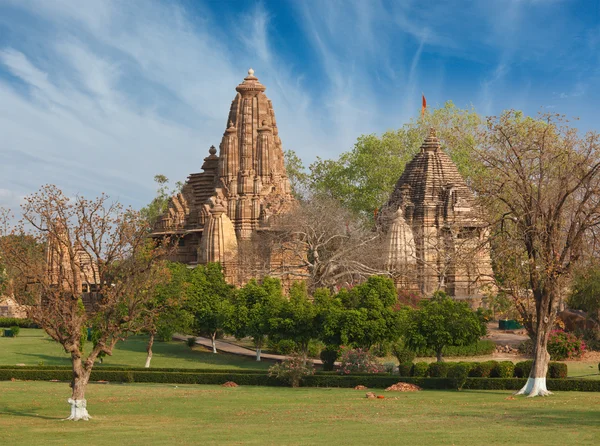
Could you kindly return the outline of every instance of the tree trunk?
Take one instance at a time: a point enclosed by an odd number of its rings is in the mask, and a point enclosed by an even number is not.
[[[257,339],[259,340],[255,339],[256,357],[256,361],[261,361],[261,355],[263,340],[262,338]]]
[[[84,368],[80,357],[72,358],[73,378],[71,383],[72,391],[72,397],[68,399],[68,403],[71,405],[71,415],[66,419],[75,421],[80,420],[88,420],[91,418],[88,413],[86,406],[85,391],[91,372],[91,368],[88,370]]]
[[[526,384],[515,394],[525,394],[530,397],[550,395],[552,392],[548,391],[546,385],[546,376],[550,359],[550,355],[547,350],[547,345],[549,336],[554,323],[558,301],[555,297],[554,293],[548,293],[548,295],[543,295],[540,300],[536,305],[537,322],[536,326],[534,350],[534,358],[531,370]]]
[[[438,348],[436,352],[437,362],[443,362],[442,351],[443,351],[443,347],[439,348]]]
[[[149,340],[147,346],[147,356],[145,366],[145,368],[149,368],[153,354],[152,349],[153,344],[155,335],[153,331],[152,333],[151,331]]]
[[[217,333],[215,332],[211,334],[211,338],[213,353],[217,353],[216,345],[215,340],[216,342],[216,337]]]

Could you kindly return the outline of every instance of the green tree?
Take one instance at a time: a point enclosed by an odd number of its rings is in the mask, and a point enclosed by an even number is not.
[[[586,312],[590,318],[600,322],[600,265],[595,263],[584,268],[580,268],[574,275],[572,290],[571,294],[568,299],[568,304],[570,308],[581,310]]]
[[[436,292],[431,300],[423,300],[417,310],[411,310],[407,317],[404,332],[405,343],[411,350],[418,351],[424,349],[430,349],[436,352],[437,362],[443,362],[443,349],[447,346],[459,346],[472,344],[485,334],[485,328],[475,312],[471,310],[466,302],[460,302],[449,297],[443,292]]]
[[[233,331],[231,325],[234,308],[232,301],[234,288],[226,282],[220,264],[210,263],[206,265],[200,265],[194,268],[190,272],[189,280],[186,287],[186,308],[194,315],[193,329],[195,334],[210,337],[212,344],[213,353],[217,353],[215,341],[220,332],[227,331]]]
[[[256,349],[256,360],[261,361],[261,350],[264,345],[266,337],[273,331],[272,326],[272,319],[277,317],[279,312],[285,301],[280,281],[277,279],[265,277],[260,285],[254,279],[238,290],[235,294],[234,304],[235,308],[231,321],[230,321],[233,333],[239,338],[248,336],[252,337],[254,345]]]
[[[286,150],[284,154],[285,166],[292,190],[292,192],[296,199],[304,199],[308,193],[309,181],[309,175],[304,166],[302,161],[295,151],[291,150]]]
[[[375,212],[389,197],[405,166],[419,149],[432,126],[436,129],[443,148],[457,165],[459,170],[469,183],[472,178],[484,175],[484,169],[473,157],[474,149],[479,143],[477,134],[482,121],[478,114],[472,109],[460,109],[449,101],[444,106],[411,121],[398,130],[386,132],[382,135],[363,135],[359,137],[353,149],[340,155],[337,160],[324,160],[320,158],[310,165],[309,188],[313,194],[322,194],[336,199],[353,212],[364,217],[372,218]]]
[[[321,335],[321,326],[319,322],[318,313],[318,308],[309,297],[305,282],[296,282],[291,287],[288,300],[284,302],[278,315],[270,320],[271,322],[274,334],[284,339],[289,339],[295,342],[305,362],[308,356],[308,347],[311,340],[319,339]]]
[[[157,190],[156,195],[151,202],[140,210],[141,215],[150,225],[152,227],[159,217],[167,211],[169,200],[172,195],[181,192],[183,185],[181,182],[177,182],[174,188],[170,190],[169,179],[164,175],[158,174],[154,176],[154,180],[157,185]]]

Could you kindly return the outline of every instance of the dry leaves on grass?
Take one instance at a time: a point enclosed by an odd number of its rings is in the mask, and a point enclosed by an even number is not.
[[[366,390],[367,388],[366,386],[362,385],[358,385],[353,388],[356,390]]]
[[[420,387],[413,384],[406,383],[402,382],[399,382],[385,389],[385,391],[394,391],[407,392],[418,391],[422,390]]]
[[[222,387],[238,387],[238,386],[235,382],[231,381],[229,381],[227,382],[223,384],[222,383]]]

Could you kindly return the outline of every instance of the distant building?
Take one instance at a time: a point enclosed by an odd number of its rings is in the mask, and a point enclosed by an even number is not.
[[[420,151],[407,165],[388,201],[378,214],[378,222],[385,232],[386,240],[385,260],[387,269],[393,273],[400,288],[416,290],[427,297],[438,289],[458,298],[481,298],[483,288],[491,283],[492,273],[486,226],[476,205],[474,196],[450,158],[442,149],[433,128],[422,145]]]
[[[259,82],[251,68],[247,76],[236,88],[237,93],[231,105],[226,128],[218,151],[212,146],[202,166],[202,172],[190,174],[180,193],[170,199],[167,212],[157,220],[153,233],[153,237],[176,236],[177,245],[173,260],[193,265],[211,262],[220,262],[229,281],[233,283],[243,283],[248,275],[248,271],[241,271],[240,262],[249,262],[248,254],[244,254],[244,245],[249,245],[256,232],[269,230],[273,218],[284,213],[295,205],[285,168],[283,151],[272,104],[264,93],[266,87]],[[280,271],[283,259],[273,253],[267,253],[267,262],[278,263]]]

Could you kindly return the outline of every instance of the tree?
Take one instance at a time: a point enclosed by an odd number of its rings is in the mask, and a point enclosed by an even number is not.
[[[308,189],[315,195],[323,195],[337,200],[353,214],[372,219],[376,211],[389,197],[405,166],[418,151],[430,128],[434,127],[445,151],[449,154],[468,183],[485,172],[473,156],[475,148],[478,144],[478,128],[481,124],[481,119],[473,109],[459,109],[450,100],[444,106],[413,120],[398,130],[385,132],[381,137],[373,134],[360,136],[352,150],[341,154],[337,160],[324,160],[319,158],[309,167]]]
[[[536,119],[525,117],[519,112],[510,111],[497,118],[490,118],[482,137],[485,149],[478,151],[478,159],[488,170],[487,178],[477,185],[479,195],[493,219],[492,245],[494,250],[495,264],[500,286],[531,296],[535,304],[535,313],[526,324],[530,336],[535,340],[533,365],[527,383],[518,393],[532,396],[549,394],[545,382],[550,356],[547,351],[547,344],[564,288],[568,285],[570,275],[588,245],[594,243],[591,232],[600,222],[600,146],[598,134],[590,132],[582,136],[560,115],[541,115]]]
[[[194,316],[193,328],[196,334],[210,337],[212,344],[213,353],[217,353],[215,341],[220,332],[229,331],[234,309],[232,301],[233,287],[226,282],[220,264],[216,263],[210,263],[206,265],[199,265],[191,270],[188,284],[186,288],[186,307]]]
[[[260,285],[254,279],[237,291],[235,295],[235,308],[233,317],[231,322],[235,328],[233,331],[236,337],[240,338],[248,336],[252,337],[254,345],[256,349],[256,360],[261,361],[261,351],[267,336],[273,331],[272,326],[272,319],[276,317],[284,303],[284,299],[281,284],[279,280],[273,278],[265,277]]]
[[[153,292],[152,298],[145,303],[144,310],[142,315],[144,332],[148,333],[147,356],[145,367],[149,368],[151,364],[153,343],[157,334],[161,340],[170,340],[175,332],[185,332],[189,330],[193,321],[193,317],[185,308],[185,296],[186,286],[190,270],[184,264],[173,262],[167,262],[165,271],[168,275],[168,282],[159,284]]]
[[[407,316],[404,332],[405,345],[416,352],[422,349],[431,349],[435,351],[438,363],[443,361],[443,349],[447,346],[459,346],[472,344],[487,332],[484,325],[476,313],[471,310],[466,302],[457,301],[449,297],[443,292],[436,292],[431,300],[423,300],[420,304],[418,309],[410,311]]]
[[[401,332],[401,314],[394,309],[398,300],[396,288],[392,280],[384,277],[372,276],[365,282],[349,290],[342,289],[337,296],[344,310],[338,313],[338,326],[341,342],[345,345],[362,348],[369,349],[374,345],[397,340]]]
[[[287,259],[284,270],[277,270],[272,263],[265,262],[270,269],[265,273],[277,277],[289,273],[290,265],[294,265],[293,273],[296,277],[307,279],[308,289],[312,292],[319,288],[328,288],[334,290],[338,285],[352,286],[365,280],[373,274],[386,274],[378,245],[383,242],[380,234],[376,232],[364,221],[354,216],[334,199],[322,197],[314,197],[300,203],[288,213],[278,218],[271,230],[262,235],[261,246],[269,246],[268,253],[275,253],[282,258]]]
[[[101,354],[110,355],[118,340],[130,333],[138,332],[142,326],[141,314],[155,287],[164,280],[162,261],[157,260],[168,252],[163,245],[155,245],[147,238],[148,228],[146,221],[136,212],[111,202],[105,194],[91,201],[79,196],[73,199],[67,197],[55,186],[47,185],[25,199],[22,209],[23,219],[13,227],[5,217],[2,227],[4,237],[0,238],[0,254],[11,274],[11,290],[19,303],[28,307],[28,317],[41,327],[70,354],[72,365],[71,420],[89,419],[85,395],[86,387],[96,359]],[[85,346],[87,327],[94,327],[95,341],[91,348]],[[36,240],[25,244],[23,240]]]
[[[309,341],[320,338],[321,328],[317,317],[318,313],[317,307],[309,297],[306,286],[304,282],[297,282],[292,285],[289,294],[289,299],[283,303],[278,315],[270,320],[273,328],[272,332],[282,338],[292,340],[296,343],[305,363],[307,361]]]
[[[571,294],[568,299],[568,304],[570,308],[581,310],[586,312],[588,316],[598,322],[600,322],[600,265],[593,263],[584,268],[580,268],[575,272]]]
[[[306,171],[302,162],[302,161],[295,151],[291,150],[285,150],[284,156],[286,172],[291,185],[292,193],[296,199],[300,200],[306,197],[308,193],[309,181],[309,175]]]
[[[140,210],[141,216],[148,221],[151,229],[159,217],[166,212],[170,197],[175,194],[181,191],[183,185],[181,182],[177,182],[174,189],[170,191],[169,188],[169,179],[164,175],[158,174],[154,176],[154,182],[158,185],[156,195],[151,202]]]

